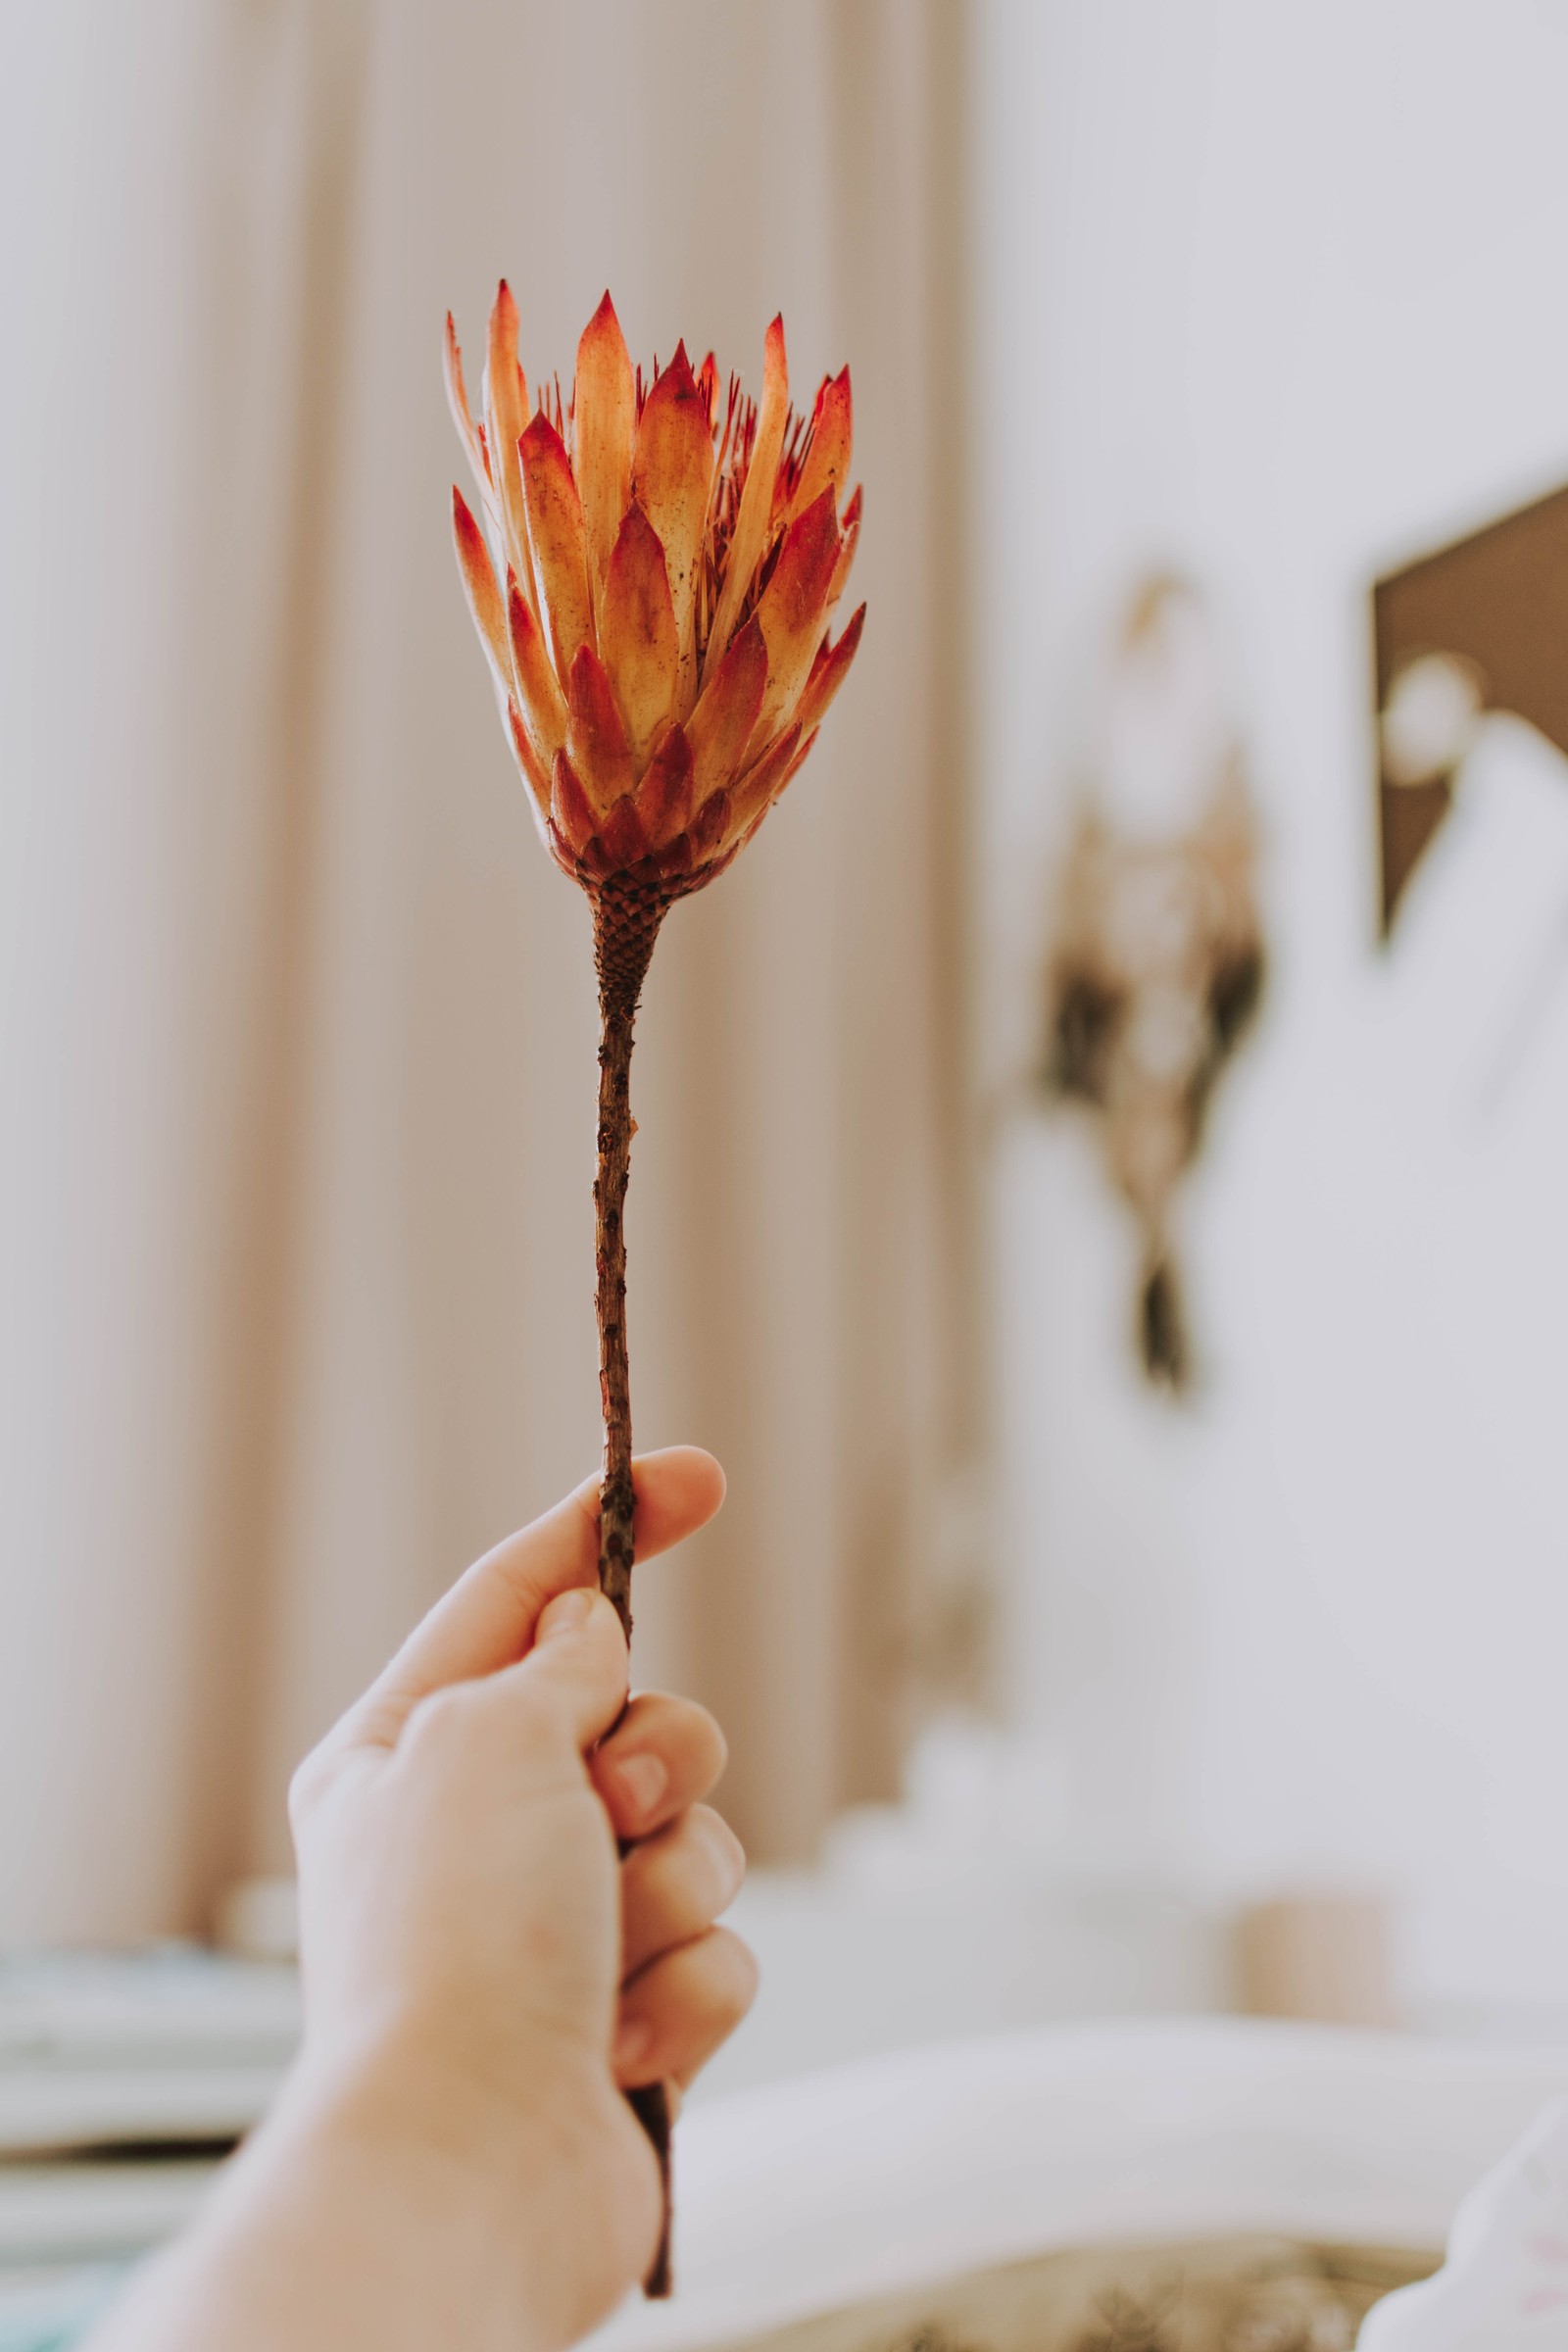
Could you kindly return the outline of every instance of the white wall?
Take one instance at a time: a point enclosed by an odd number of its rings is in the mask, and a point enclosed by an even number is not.
[[[1031,929],[1041,855],[1084,723],[1086,662],[1129,579],[1151,560],[1179,564],[1217,601],[1269,828],[1274,974],[1266,1021],[1225,1095],[1190,1210],[1191,1298],[1210,1380],[1195,1409],[1161,1409],[1132,1376],[1125,1337],[1132,1248],[1078,1131],[1009,1114],[995,1155],[997,1391],[1002,1403],[1017,1710],[1042,1759],[1064,1861],[1173,1873],[1235,1891],[1302,1880],[1387,1881],[1409,1896],[1408,1986],[1426,2007],[1568,2001],[1568,769],[1525,731],[1494,724],[1473,763],[1466,806],[1392,957],[1377,956],[1367,585],[1379,569],[1568,476],[1568,11],[1559,0],[983,0],[978,416],[988,479],[980,526],[989,998],[983,1031],[999,1092],[1028,1043]],[[1517,1004],[1536,990],[1547,1010],[1515,1048]]]

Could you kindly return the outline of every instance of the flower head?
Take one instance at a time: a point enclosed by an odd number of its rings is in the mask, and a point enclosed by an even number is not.
[[[859,528],[859,492],[840,510],[852,451],[850,371],[823,380],[809,420],[790,411],[782,319],[768,328],[760,406],[744,396],[734,376],[722,397],[711,354],[694,375],[683,345],[648,381],[632,365],[609,292],[582,335],[570,402],[553,384],[530,415],[514,300],[503,280],[490,318],[481,424],[472,419],[450,316],[446,343],[447,394],[478,486],[483,526],[455,488],[454,528],[460,570],[537,820],[555,860],[596,896],[608,886],[643,888],[666,904],[719,873],[756,830],[808,754],[861,637],[863,605],[833,642],[828,621],[843,592]]]

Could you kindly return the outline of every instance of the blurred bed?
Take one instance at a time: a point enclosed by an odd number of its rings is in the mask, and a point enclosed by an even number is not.
[[[1464,2045],[1317,2028],[1219,2021],[1054,2029],[906,2053],[716,2100],[688,2114],[678,2142],[676,2298],[668,2305],[628,2304],[594,2340],[595,2352],[661,2352],[776,2338],[800,2352],[1157,2352],[1180,2343],[1181,2352],[1327,2352],[1352,2344],[1361,2314],[1381,2293],[1437,2266],[1458,2200],[1568,2084],[1568,2052]]]

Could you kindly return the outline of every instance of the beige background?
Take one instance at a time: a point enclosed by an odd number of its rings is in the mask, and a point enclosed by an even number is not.
[[[475,346],[497,274],[512,276],[530,373],[563,368],[606,281],[644,360],[684,337],[756,378],[766,318],[782,306],[799,391],[849,356],[867,511],[858,584],[872,608],[858,671],[808,771],[736,874],[669,922],[645,1000],[630,1233],[638,1442],[700,1439],[726,1460],[732,1495],[717,1529],[640,1585],[642,1667],[720,1705],[735,1753],[724,1801],[760,1855],[806,1854],[836,1802],[889,1788],[944,1626],[972,1618],[955,1547],[930,1542],[975,1429],[962,1110],[964,368],[959,250],[962,12],[909,0],[767,6],[163,0],[132,12],[76,1],[5,28],[6,368],[0,430],[0,822],[4,1549],[0,1577],[0,1936],[119,1934],[198,1925],[226,1879],[284,1859],[282,1797],[289,1766],[465,1560],[591,1468],[597,1451],[589,1210],[594,1021],[585,909],[541,855],[498,729],[447,548],[447,487],[460,470],[436,365],[442,311]]]

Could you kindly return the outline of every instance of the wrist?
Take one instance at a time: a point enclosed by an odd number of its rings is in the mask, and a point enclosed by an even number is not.
[[[402,2027],[366,2039],[353,2051],[306,2052],[258,2143],[257,2154],[310,2185],[303,2195],[325,2214],[352,2210],[362,2244],[368,2232],[395,2265],[404,2249],[423,2278],[435,2271],[462,2284],[465,2343],[503,2342],[523,2352],[560,2352],[608,2315],[650,2258],[659,2223],[658,2178],[643,2135],[604,2069],[547,2047],[527,2069],[488,2075],[431,2037]]]

